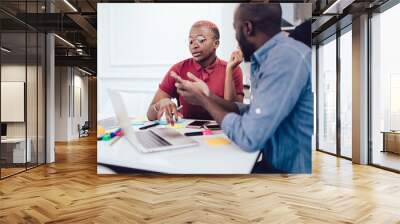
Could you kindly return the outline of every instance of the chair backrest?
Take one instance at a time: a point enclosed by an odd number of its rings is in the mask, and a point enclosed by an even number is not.
[[[89,121],[85,121],[84,126],[83,124],[82,129],[89,129],[90,127],[89,123],[90,125]]]

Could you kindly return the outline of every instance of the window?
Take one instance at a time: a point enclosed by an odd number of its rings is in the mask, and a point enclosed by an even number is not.
[[[336,153],[336,83],[336,41],[335,36],[325,43],[319,45],[318,52],[318,96],[318,149],[324,151],[332,153]]]
[[[14,18],[0,11],[0,17],[10,22],[1,24],[0,35],[1,56],[0,59],[0,82],[1,98],[0,111],[3,116],[1,117],[2,135],[2,144],[0,144],[0,178],[4,178],[37,166],[45,162],[45,60],[46,56],[45,47],[46,41],[45,34],[33,28],[30,28],[19,22],[14,23]],[[21,15],[24,13],[40,13],[44,10],[39,6],[44,5],[45,1],[36,1],[32,2],[19,2],[17,11]],[[5,6],[11,3],[1,1],[0,6]],[[10,100],[11,96],[19,100],[14,101]],[[13,111],[10,107],[19,109]]]
[[[371,127],[372,152],[371,157],[373,164],[397,170],[400,170],[400,133],[396,133],[400,128],[400,65],[399,61],[400,43],[399,44],[400,33],[393,27],[398,27],[398,21],[400,21],[400,6],[399,4],[381,13],[373,15],[371,19],[371,95],[370,99],[371,109],[370,113]]]
[[[340,145],[340,154],[345,157],[352,158],[352,37],[351,26],[345,29],[340,37]]]

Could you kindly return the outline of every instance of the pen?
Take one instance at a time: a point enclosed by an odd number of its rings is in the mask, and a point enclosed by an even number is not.
[[[197,132],[190,132],[183,134],[186,136],[198,136],[203,135],[203,132],[201,131]]]
[[[183,107],[183,105],[179,106],[176,110],[177,111],[181,110]],[[171,113],[174,115],[174,112]]]
[[[183,134],[186,136],[196,136],[207,135],[211,135],[212,133],[212,131],[208,129],[208,130],[193,132],[189,132]]]
[[[123,136],[123,132],[121,128],[118,128],[120,129],[116,129],[118,130],[112,133],[114,138],[110,144],[110,146],[114,144]]]
[[[177,109],[177,111],[180,111],[183,107],[183,105],[180,105]],[[174,114],[175,116],[175,120],[178,121],[178,116]]]
[[[116,136],[112,141],[110,144],[110,146],[114,144],[120,139],[122,135],[118,135],[120,136]]]
[[[140,127],[139,130],[143,130],[159,125],[159,123],[157,122],[154,123],[146,126],[144,126]]]

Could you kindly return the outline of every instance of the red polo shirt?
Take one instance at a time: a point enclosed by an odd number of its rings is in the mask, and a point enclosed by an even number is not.
[[[173,65],[166,75],[161,83],[160,82],[159,88],[171,96],[171,97],[179,99],[180,105],[183,105],[182,111],[184,118],[195,119],[205,119],[209,120],[213,119],[209,113],[204,109],[200,106],[190,104],[186,102],[184,98],[178,95],[175,85],[175,79],[169,75],[172,70],[183,79],[188,81],[187,72],[190,72],[199,78],[206,82],[211,92],[218,96],[222,98],[224,97],[224,91],[225,75],[227,62],[224,61],[217,58],[214,63],[205,68],[202,68],[201,65],[191,58],[190,58]],[[233,78],[237,94],[243,94],[243,77],[242,72],[239,66],[233,71]]]

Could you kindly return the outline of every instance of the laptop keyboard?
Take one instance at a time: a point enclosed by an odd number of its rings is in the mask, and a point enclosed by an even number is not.
[[[150,130],[149,131],[145,131],[135,132],[137,138],[144,148],[149,149],[152,151],[151,149],[160,147],[165,146],[170,146],[171,144],[167,141],[161,137],[157,135]]]

